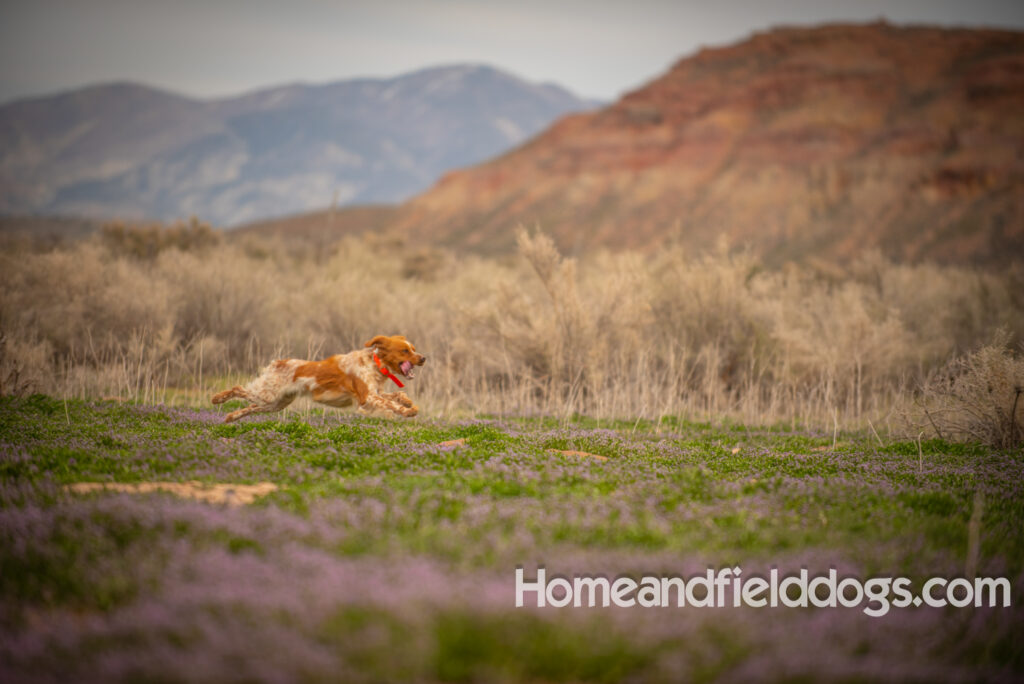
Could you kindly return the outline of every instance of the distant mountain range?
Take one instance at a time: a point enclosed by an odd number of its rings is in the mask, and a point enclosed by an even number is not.
[[[340,204],[397,202],[427,188],[446,170],[476,163],[523,142],[566,113],[597,106],[555,85],[530,83],[488,66],[462,65],[429,69],[390,79],[358,79],[322,85],[288,85],[225,99],[197,100],[135,84],[102,85],[56,95],[19,101],[0,107],[0,214],[55,214],[172,220],[195,215],[216,225],[229,225]]]
[[[734,247],[748,247],[771,264],[812,255],[841,261],[874,248],[897,260],[992,263],[1024,260],[1024,32],[903,27],[880,24],[775,29],[734,45],[703,50],[678,62],[668,73],[603,109],[567,117],[521,147],[480,165],[448,174],[436,186],[402,206],[390,226],[420,244],[448,244],[492,253],[510,248],[517,226],[541,226],[569,254],[592,247],[656,249],[673,239],[698,253],[724,240]]]
[[[722,242],[750,249],[770,265],[811,256],[843,262],[874,249],[895,260],[990,264],[1024,263],[1024,32],[897,26],[874,24],[772,29],[730,46],[709,48],[679,61],[667,73],[604,108],[562,116],[595,105],[552,86],[535,86],[487,67],[437,68],[394,79],[279,88],[227,100],[200,102],[136,86],[108,86],[0,107],[0,212],[59,213],[99,216],[129,213],[167,219],[195,214],[218,225],[252,224],[243,233],[284,233],[325,243],[338,235],[366,230],[396,233],[412,243],[498,253],[514,247],[516,228],[540,226],[570,255],[593,248],[655,250],[674,242],[697,254]],[[329,205],[335,192],[339,202],[377,205],[336,211],[308,211]],[[394,202],[428,187],[442,170],[460,167],[402,204]]]

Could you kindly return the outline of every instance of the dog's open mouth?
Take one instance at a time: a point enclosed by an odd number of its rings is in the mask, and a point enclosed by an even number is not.
[[[411,362],[406,360],[401,363],[399,367],[401,373],[406,377],[410,379],[414,377],[413,366]]]

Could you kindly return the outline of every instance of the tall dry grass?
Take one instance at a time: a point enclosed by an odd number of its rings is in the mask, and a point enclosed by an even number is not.
[[[1019,268],[996,274],[966,268],[896,265],[872,254],[845,268],[802,265],[767,271],[750,255],[725,251],[695,256],[673,247],[654,255],[596,253],[580,261],[563,258],[545,236],[520,234],[518,254],[498,261],[414,248],[372,236],[346,239],[327,250],[264,238],[215,239],[199,228],[169,236],[108,231],[95,239],[48,250],[9,250],[0,257],[0,329],[6,335],[2,364],[32,390],[75,397],[113,396],[151,401],[201,401],[214,389],[254,372],[275,356],[315,357],[353,349],[377,333],[404,333],[431,359],[411,389],[427,412],[450,414],[463,411],[564,416],[730,418],[749,423],[799,422],[825,427],[884,422],[897,401],[950,359],[983,343],[998,329],[1024,340],[1024,275]]]

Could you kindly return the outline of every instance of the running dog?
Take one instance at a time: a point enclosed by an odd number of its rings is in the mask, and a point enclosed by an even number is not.
[[[321,361],[309,361],[298,359],[284,359],[273,361],[252,381],[245,386],[237,386],[212,396],[212,404],[221,404],[235,397],[247,400],[251,405],[231,412],[224,418],[228,424],[250,414],[281,411],[300,396],[308,396],[314,401],[331,407],[347,407],[355,403],[361,411],[385,410],[404,417],[416,416],[419,410],[403,391],[385,392],[393,382],[399,389],[404,386],[398,374],[409,380],[414,377],[414,366],[422,366],[426,360],[403,335],[389,336],[379,335],[364,344],[364,348],[347,353],[335,355]]]

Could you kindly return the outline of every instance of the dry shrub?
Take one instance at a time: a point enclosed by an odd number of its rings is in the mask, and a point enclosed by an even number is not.
[[[161,252],[172,248],[182,251],[203,251],[220,243],[220,234],[210,226],[193,217],[186,223],[176,223],[170,226],[164,226],[160,224],[142,225],[128,225],[118,222],[104,225],[100,231],[100,238],[105,247],[115,254],[141,259],[155,259]]]
[[[401,274],[404,279],[418,279],[429,282],[436,281],[446,262],[446,255],[441,250],[433,248],[419,248],[404,257]]]
[[[964,353],[989,340],[996,329],[1006,329],[1016,340],[1024,339],[1024,270],[1020,264],[999,274],[971,268],[928,264],[916,265],[897,265],[886,262],[876,254],[859,261],[854,275],[860,282],[877,290],[880,299],[898,311],[906,328],[914,333],[915,351],[922,363],[929,365],[944,363],[954,353]]]
[[[72,363],[96,362],[123,347],[123,340],[135,330],[158,330],[167,322],[169,293],[164,282],[152,278],[145,268],[122,259],[113,259],[103,250],[92,244],[81,244],[68,249],[37,255],[12,256],[6,265],[0,308],[0,319],[11,333],[21,339],[37,338],[48,342],[57,356]]]
[[[900,314],[883,300],[877,291],[852,281],[827,288],[802,280],[798,274],[791,274],[781,285],[782,296],[775,299],[772,337],[778,351],[778,381],[799,390],[820,393],[819,400],[826,405],[839,407],[849,414],[862,415],[867,397],[877,397],[890,385],[913,358],[911,336],[903,325]]]
[[[766,271],[752,255],[722,250],[694,258],[673,247],[654,255],[594,253],[578,261],[561,256],[546,236],[520,234],[518,255],[495,259],[431,251],[429,260],[400,242],[371,234],[313,248],[278,238],[227,239],[195,249],[187,242],[164,244],[154,256],[104,244],[104,238],[57,247],[49,253],[23,252],[0,255],[0,322],[9,339],[7,355],[28,376],[48,378],[48,391],[80,396],[116,395],[160,400],[180,390],[196,401],[212,388],[251,373],[276,356],[316,357],[356,348],[375,334],[405,333],[431,359],[412,390],[427,411],[649,417],[680,415],[702,419],[727,416],[753,424],[795,419],[824,427],[885,417],[903,391],[956,354],[977,345],[1002,325],[1018,340],[1024,333],[1024,301],[1020,270],[988,275],[970,269],[896,265],[870,254],[844,271],[798,266]]]
[[[1024,358],[1014,354],[1009,346],[1009,334],[1001,330],[991,342],[967,354],[956,357],[928,378],[908,415],[913,428],[922,432],[932,430],[939,438],[967,439],[998,448],[1014,448],[1024,443]]]
[[[764,290],[774,286],[768,274],[762,273],[756,260],[746,253],[730,254],[723,242],[716,252],[697,258],[690,258],[679,248],[667,250],[652,264],[648,288],[658,342],[653,351],[660,366],[679,370],[682,374],[682,386],[676,390],[696,399],[704,413],[732,412],[738,409],[741,397],[754,398],[754,386],[764,382],[776,351],[771,338],[772,321],[765,303]]]
[[[651,311],[639,288],[639,273],[629,259],[598,258],[590,265],[593,271],[580,277],[576,260],[563,258],[546,235],[520,232],[517,237],[520,252],[530,270],[515,269],[491,276],[491,296],[478,297],[473,305],[463,307],[463,326],[469,333],[464,353],[480,357],[476,360],[494,391],[518,393],[522,400],[515,402],[515,409],[565,413],[590,409],[627,409],[615,394],[635,398],[637,387],[616,387],[623,379],[627,384],[636,366],[647,363],[641,338]]]
[[[230,360],[241,364],[245,359],[245,350],[253,340],[273,338],[275,323],[283,324],[267,314],[276,310],[276,298],[281,295],[272,284],[280,278],[274,263],[247,264],[249,268],[232,267],[231,260],[237,257],[232,250],[219,250],[203,255],[173,250],[160,256],[154,267],[153,278],[166,284],[169,292],[173,293],[167,304],[170,310],[166,325],[171,325],[174,336],[184,344],[189,345],[202,338],[215,338],[224,343],[231,352]]]
[[[10,342],[4,332],[0,330],[0,396],[23,396],[46,388],[45,378],[39,376],[39,370],[46,367],[47,349],[45,344],[18,341]]]

